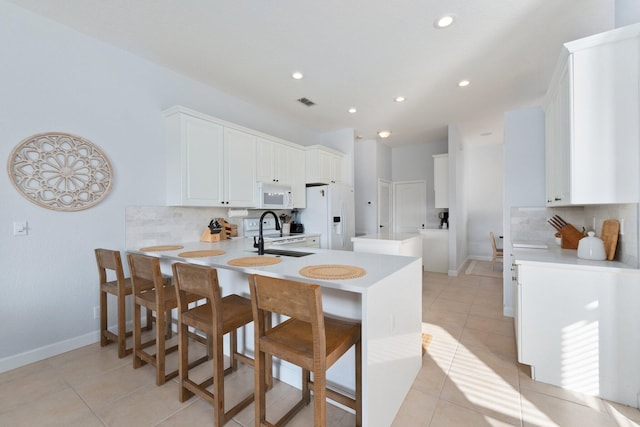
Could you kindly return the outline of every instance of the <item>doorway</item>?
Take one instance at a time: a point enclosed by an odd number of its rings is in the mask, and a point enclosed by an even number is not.
[[[392,230],[393,216],[392,208],[393,204],[393,194],[392,185],[390,181],[379,179],[378,182],[378,232],[389,232]]]
[[[393,212],[393,217],[395,221],[394,231],[399,232],[404,232],[417,233],[419,228],[423,227],[426,223],[426,181],[421,180],[419,181],[401,181],[393,183],[394,207]]]

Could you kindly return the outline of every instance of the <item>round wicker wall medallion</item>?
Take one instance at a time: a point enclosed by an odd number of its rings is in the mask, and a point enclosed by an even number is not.
[[[64,133],[45,133],[32,136],[21,141],[13,150],[8,161],[8,173],[15,188],[28,200],[44,208],[60,211],[76,211],[90,208],[104,199],[111,189],[113,181],[113,173],[111,165],[105,154],[96,146],[82,137]]]

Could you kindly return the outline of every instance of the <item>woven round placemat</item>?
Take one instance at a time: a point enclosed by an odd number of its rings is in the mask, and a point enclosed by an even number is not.
[[[204,257],[217,256],[225,254],[225,251],[221,250],[197,250],[195,251],[190,251],[179,253],[178,256],[186,258],[193,258]]]
[[[159,246],[153,246],[140,248],[139,250],[143,252],[163,251],[176,250],[182,249],[185,247],[181,245],[161,245]]]
[[[344,265],[317,265],[315,266],[309,266],[302,268],[299,272],[301,275],[309,278],[324,279],[351,279],[361,277],[366,274],[366,270],[359,267]]]
[[[246,257],[233,259],[228,261],[228,265],[248,267],[249,266],[264,266],[276,264],[281,262],[280,258],[265,256],[256,256],[252,257]]]

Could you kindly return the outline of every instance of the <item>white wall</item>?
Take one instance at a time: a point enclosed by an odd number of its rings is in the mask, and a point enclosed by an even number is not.
[[[356,227],[355,230],[356,236],[367,234],[374,233],[377,227],[377,212],[379,204],[377,194],[377,167],[372,166],[378,164],[378,159],[377,142],[373,140],[358,141],[355,145],[355,223]]]
[[[0,303],[0,371],[14,367],[17,359],[38,358],[97,340],[98,321],[93,316],[93,307],[98,305],[98,279],[93,250],[96,246],[124,250],[125,208],[131,205],[164,205],[164,125],[161,111],[176,104],[181,104],[202,112],[303,145],[318,143],[319,136],[307,129],[204,85],[23,10],[4,0],[0,0],[0,55],[2,62],[0,69],[0,127],[2,134],[0,157],[5,165],[11,149],[23,139],[37,133],[52,131],[68,132],[84,137],[101,147],[110,159],[114,170],[114,184],[111,194],[99,205],[81,212],[57,212],[41,208],[24,199],[12,186],[6,173],[0,174],[0,231],[2,238],[0,248],[0,270],[3,276]],[[29,221],[29,236],[13,237],[12,222],[22,220]]]
[[[426,228],[437,228],[439,225],[439,220],[437,215],[442,209],[435,209],[434,176],[433,155],[447,153],[447,141],[428,143],[394,147],[392,149],[392,181],[406,181],[423,180],[427,182],[426,191],[427,211]]]
[[[504,223],[503,229],[504,237],[503,243],[505,248],[511,248],[511,209],[518,207],[545,207],[545,127],[544,114],[539,106],[505,113],[504,120],[504,197],[503,205]],[[512,261],[509,250],[504,252],[503,287],[503,299],[504,315],[513,316],[513,290],[510,271]]]
[[[493,231],[496,236],[503,235],[503,144],[482,144],[472,143],[464,145],[464,191],[466,195],[467,217],[468,217],[467,232],[468,257],[476,259],[488,259],[492,257],[492,250],[490,241],[489,232]]]
[[[449,125],[448,130],[449,190],[449,275],[457,275],[466,261],[468,252],[467,247],[467,231],[468,215],[466,203],[466,190],[464,184],[465,164],[464,147],[461,133],[456,125]]]

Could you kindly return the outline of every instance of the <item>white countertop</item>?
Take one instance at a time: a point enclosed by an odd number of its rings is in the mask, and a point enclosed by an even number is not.
[[[201,242],[193,242],[181,243],[169,242],[158,244],[163,245],[179,244],[185,247],[179,250],[165,251],[142,252],[137,248],[126,248],[131,252],[143,253],[150,256],[160,257],[171,262],[180,261],[238,271],[248,274],[261,274],[267,276],[285,278],[310,283],[318,283],[325,287],[359,293],[365,293],[367,289],[384,278],[414,262],[417,258],[401,256],[353,252],[303,247],[287,247],[286,250],[306,252],[313,252],[312,256],[294,257],[282,256],[280,263],[268,266],[254,267],[240,267],[228,265],[228,261],[237,258],[257,256],[257,249],[253,249],[253,240],[246,238],[234,238],[234,239],[211,243]],[[367,273],[363,276],[355,279],[333,280],[310,279],[299,274],[300,269],[307,266],[322,265],[326,264],[347,265],[363,268]],[[181,253],[195,250],[224,250],[225,254],[217,256],[193,258],[184,258],[177,255]],[[274,244],[273,249],[283,249]],[[266,257],[274,255],[263,255]]]
[[[413,238],[420,237],[420,235],[415,233],[385,232],[387,233],[382,232],[380,233],[376,233],[353,237],[351,240],[353,242],[360,240],[373,240],[396,241],[405,241]]]
[[[513,257],[516,264],[544,264],[556,267],[565,266],[571,268],[575,268],[591,270],[601,270],[604,268],[611,271],[640,272],[640,270],[618,261],[601,261],[581,259],[577,257],[577,250],[573,249],[562,249],[558,246],[551,246],[547,249],[538,249],[516,248],[512,250]]]
[[[417,230],[419,231],[418,232],[422,234],[434,232],[440,232],[445,233],[449,231],[446,227],[445,229],[439,228],[421,228]]]

